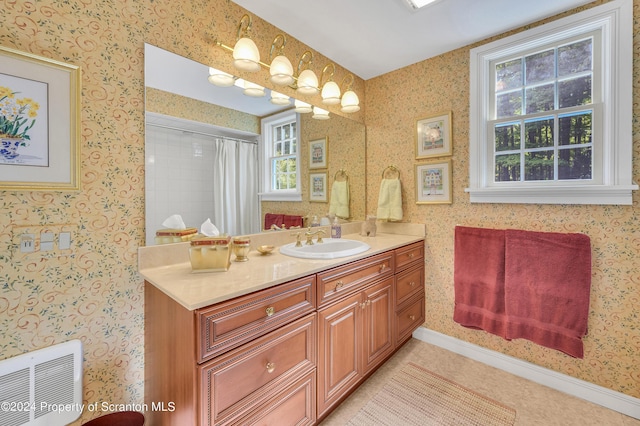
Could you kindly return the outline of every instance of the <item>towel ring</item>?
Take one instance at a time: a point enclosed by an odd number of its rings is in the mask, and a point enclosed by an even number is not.
[[[396,166],[392,165],[390,165],[383,170],[382,174],[382,178],[385,179],[387,175],[386,176],[387,172],[396,173],[399,180],[400,176],[400,171]]]
[[[340,181],[337,179],[342,178],[343,178],[343,181],[347,181],[349,180],[349,176],[348,175],[344,169],[340,169],[334,176],[334,181]]]

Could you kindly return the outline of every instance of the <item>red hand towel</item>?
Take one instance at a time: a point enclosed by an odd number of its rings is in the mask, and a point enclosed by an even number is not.
[[[271,229],[271,226],[275,224],[279,227],[282,227],[283,223],[283,218],[285,217],[281,214],[275,214],[267,213],[266,212],[265,217],[264,229],[267,230]]]
[[[524,338],[546,347],[556,349],[576,358],[583,358],[583,344],[581,338],[587,331],[591,277],[591,253],[589,236],[581,234],[550,233],[514,230],[507,230],[505,236],[505,302],[508,327],[506,339]]]
[[[297,226],[302,227],[303,220],[301,216],[289,215],[284,215],[284,217],[283,222],[286,227],[286,228],[290,228],[293,226]]]
[[[454,320],[463,326],[481,329],[504,338],[506,333],[505,314],[505,300],[504,249],[505,231],[501,230],[465,227],[457,226],[455,230],[454,277],[455,301]]]

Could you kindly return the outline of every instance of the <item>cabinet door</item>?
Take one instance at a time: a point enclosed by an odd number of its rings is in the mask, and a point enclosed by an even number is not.
[[[387,357],[394,349],[393,326],[393,320],[395,315],[394,278],[390,277],[378,283],[364,291],[364,301],[362,305],[364,315],[363,320],[364,325],[363,332],[363,374],[365,374],[375,367]]]
[[[318,322],[319,352],[317,368],[318,374],[318,417],[338,402],[343,395],[356,385],[360,377],[361,366],[359,365],[361,338],[362,294],[358,293],[333,305],[318,311]]]

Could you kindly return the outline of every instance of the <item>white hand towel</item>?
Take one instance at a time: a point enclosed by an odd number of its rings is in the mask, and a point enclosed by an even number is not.
[[[331,193],[329,213],[337,216],[341,218],[348,218],[350,215],[349,206],[350,198],[348,182],[346,181],[334,181],[332,186]]]
[[[397,221],[401,220],[403,216],[402,205],[401,183],[399,179],[382,179],[379,196],[377,214],[377,218],[382,220]]]

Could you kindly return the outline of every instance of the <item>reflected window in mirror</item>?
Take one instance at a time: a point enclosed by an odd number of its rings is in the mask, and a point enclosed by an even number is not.
[[[270,201],[301,201],[300,169],[299,128],[297,114],[292,110],[268,117],[262,120],[263,149],[263,188],[262,199]]]

